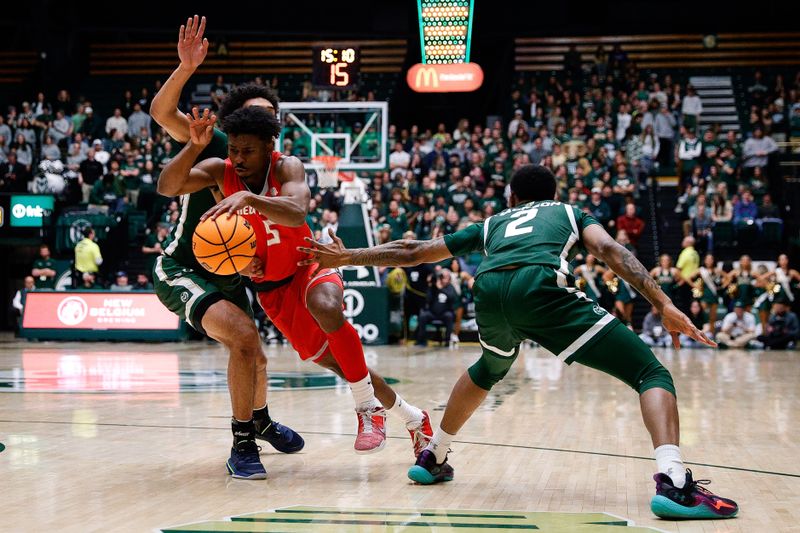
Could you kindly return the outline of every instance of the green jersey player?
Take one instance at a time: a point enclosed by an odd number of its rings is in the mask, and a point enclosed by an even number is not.
[[[191,244],[193,233],[203,214],[222,198],[217,188],[208,188],[185,194],[180,189],[180,180],[172,179],[164,173],[157,184],[160,195],[180,198],[180,216],[172,235],[172,241],[156,261],[153,278],[155,291],[162,303],[194,328],[225,345],[229,349],[228,380],[232,406],[231,428],[234,442],[226,466],[232,476],[242,479],[266,479],[266,471],[261,463],[255,438],[265,440],[281,452],[294,453],[305,447],[303,438],[291,429],[271,419],[267,405],[267,363],[242,276],[217,276],[206,271],[195,259]],[[208,41],[203,37],[206,21],[195,16],[180,27],[178,45],[179,65],[154,98],[150,111],[153,118],[178,143],[187,143],[190,139],[189,120],[177,107],[182,89],[207,53]],[[244,105],[258,105],[275,114],[278,103],[277,98],[270,90],[262,93],[242,95],[226,101],[229,112]],[[212,141],[197,157],[198,161],[213,157],[227,157],[227,135],[215,129]],[[260,271],[263,267],[253,261],[248,272]]]
[[[639,395],[642,415],[653,442],[658,471],[655,477],[657,493],[650,504],[654,513],[663,517],[721,518],[734,516],[739,510],[734,501],[718,497],[700,486],[683,464],[680,452],[677,402],[671,375],[637,336],[575,286],[568,260],[581,245],[645,296],[661,312],[663,325],[671,334],[676,347],[681,333],[705,344],[715,346],[673,304],[634,255],[613,240],[594,218],[571,206],[554,200],[557,180],[547,168],[528,164],[515,171],[511,181],[510,208],[453,234],[429,241],[401,240],[366,249],[347,250],[337,237],[329,244],[314,242],[300,249],[312,255],[305,263],[318,263],[321,269],[352,265],[408,266],[436,262],[477,251],[484,253],[473,288],[482,357],[460,377],[451,394],[440,427],[409,473],[409,478],[424,485],[453,479],[453,469],[446,461],[451,440],[485,398],[492,386],[504,377],[517,356],[523,339],[534,340],[568,364],[579,363],[605,372],[629,384]]]

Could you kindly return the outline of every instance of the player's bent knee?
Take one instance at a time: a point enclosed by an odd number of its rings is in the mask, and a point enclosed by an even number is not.
[[[468,369],[468,374],[475,385],[487,391],[491,390],[493,386],[504,378],[517,356],[505,358],[485,354]]]
[[[627,328],[619,325],[613,328],[575,362],[596,369],[619,379],[628,385],[640,394],[651,388],[662,388],[675,395],[675,389],[672,378],[668,370],[658,361],[650,348],[636,335]]]
[[[344,324],[345,320],[341,300],[335,296],[322,294],[308,299],[307,304],[308,309],[313,317],[326,332],[330,333],[337,330]]]
[[[252,321],[248,320],[247,322],[237,323],[231,323],[226,331],[217,339],[233,352],[240,353],[245,357],[257,358],[257,362],[266,366],[266,362],[261,343],[261,338],[255,325]]]
[[[673,380],[671,374],[661,363],[656,360],[643,370],[637,385],[634,387],[639,394],[641,394],[650,389],[655,388],[659,388],[669,391],[673,396],[677,396]]]

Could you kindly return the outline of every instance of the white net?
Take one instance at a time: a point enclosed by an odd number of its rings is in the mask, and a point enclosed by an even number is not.
[[[318,186],[321,188],[332,188],[338,186],[339,178],[339,163],[341,158],[336,156],[327,155],[323,156],[317,156],[313,158],[318,179]]]

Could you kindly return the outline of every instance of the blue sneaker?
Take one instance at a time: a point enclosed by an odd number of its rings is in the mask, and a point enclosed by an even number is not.
[[[278,451],[284,453],[294,453],[298,452],[304,448],[304,439],[292,429],[273,420],[268,424],[264,425],[264,420],[254,419],[255,433],[256,439],[264,440],[270,444]]]
[[[267,475],[266,471],[260,460],[259,453],[260,449],[254,441],[243,441],[231,448],[231,455],[226,464],[228,471],[233,478],[254,480],[261,479],[266,479]]]
[[[410,468],[408,472],[408,477],[417,483],[427,485],[442,482],[451,481],[454,476],[454,469],[448,464],[446,459],[441,464],[437,464],[434,453],[426,449],[421,452],[418,457],[415,465]]]

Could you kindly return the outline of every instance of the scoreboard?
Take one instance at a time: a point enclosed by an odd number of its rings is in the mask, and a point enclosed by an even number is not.
[[[349,90],[357,88],[359,80],[360,62],[360,51],[358,47],[345,45],[321,45],[312,47],[313,56],[312,61],[312,83],[315,88],[333,90]]]

